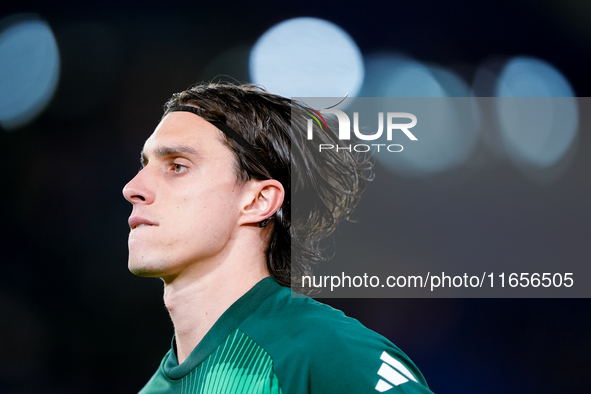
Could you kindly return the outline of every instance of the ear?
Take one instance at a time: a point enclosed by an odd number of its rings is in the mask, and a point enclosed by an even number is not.
[[[245,194],[248,196],[242,210],[241,224],[257,224],[271,217],[282,205],[285,195],[284,189],[280,182],[271,178],[270,180],[249,180],[249,192]]]

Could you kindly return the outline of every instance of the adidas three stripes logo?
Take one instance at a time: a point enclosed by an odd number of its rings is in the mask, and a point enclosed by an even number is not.
[[[380,358],[383,362],[377,373],[380,377],[380,378],[375,388],[378,392],[384,392],[394,387],[392,386],[397,386],[407,382],[410,380],[417,381],[413,374],[400,362],[384,351],[381,355]]]

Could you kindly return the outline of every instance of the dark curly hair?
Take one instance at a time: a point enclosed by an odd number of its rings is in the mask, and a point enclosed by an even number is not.
[[[195,85],[184,91],[173,95],[164,106],[164,116],[175,106],[190,105],[199,107],[202,118],[211,122],[224,122],[243,136],[268,163],[260,163],[257,156],[226,136],[225,141],[236,155],[238,180],[243,183],[250,179],[277,179],[285,188],[285,196],[282,206],[271,219],[273,227],[267,251],[267,267],[272,277],[280,284],[302,291],[301,282],[302,275],[310,275],[313,264],[328,259],[320,246],[320,241],[332,233],[341,219],[348,218],[357,204],[365,186],[367,161],[361,160],[345,149],[318,152],[318,143],[341,145],[335,133],[320,130],[315,124],[315,141],[307,140],[307,120],[313,111],[301,102],[273,94],[258,86],[250,84],[209,83]]]

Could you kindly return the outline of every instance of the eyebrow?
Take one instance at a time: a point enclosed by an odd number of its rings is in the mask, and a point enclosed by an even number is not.
[[[174,145],[172,146],[158,146],[155,150],[154,148],[154,153],[157,158],[161,158],[172,155],[183,154],[198,155],[198,153],[193,147],[185,145]],[[140,155],[140,163],[145,164],[149,161],[143,149]]]

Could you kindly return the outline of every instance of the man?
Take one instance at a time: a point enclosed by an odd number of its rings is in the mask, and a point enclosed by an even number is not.
[[[306,297],[292,297],[291,280],[309,272],[311,265],[323,259],[319,242],[333,231],[338,221],[349,216],[363,191],[363,168],[346,150],[320,155],[305,137],[307,121],[313,111],[300,103],[272,94],[252,85],[209,84],[195,86],[171,98],[166,104],[163,119],[143,147],[141,171],[124,187],[124,197],[134,205],[129,222],[129,268],[135,275],[162,278],[165,284],[164,301],[173,321],[175,333],[171,349],[141,393],[354,393],[358,392],[429,393],[426,382],[414,364],[393,344],[340,312]],[[319,137],[338,144],[335,136],[326,131]],[[292,197],[298,199],[297,207],[291,205]]]

